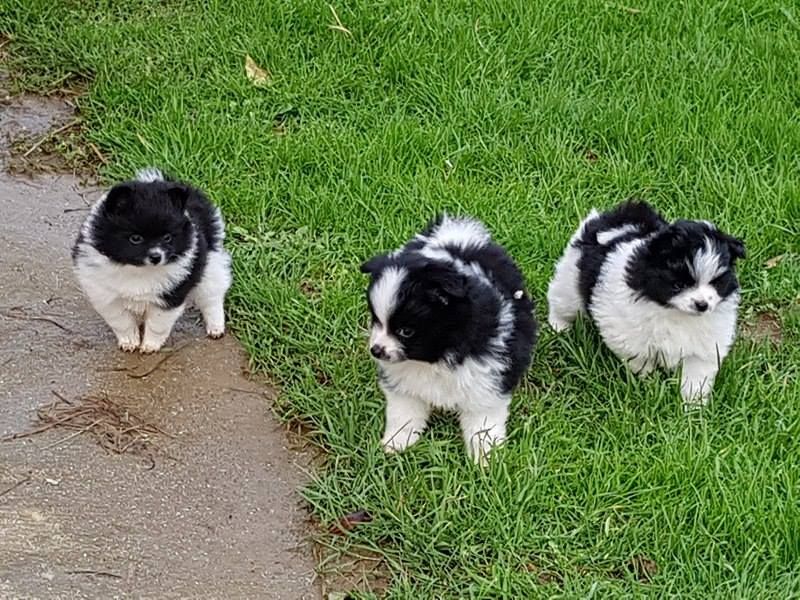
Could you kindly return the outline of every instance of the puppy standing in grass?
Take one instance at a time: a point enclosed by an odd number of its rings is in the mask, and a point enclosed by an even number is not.
[[[78,235],[72,254],[75,274],[90,302],[115,333],[120,350],[147,353],[158,351],[166,341],[176,321],[191,300],[202,312],[208,336],[220,338],[225,330],[223,305],[225,295],[232,281],[229,256],[223,247],[224,227],[220,213],[200,191],[188,185],[166,180],[160,171],[151,168],[140,171],[134,181],[117,184],[93,206]]]
[[[548,292],[550,326],[557,332],[567,329],[579,313],[588,312],[596,324],[604,341],[614,353],[641,376],[660,366],[669,369],[682,368],[681,391],[686,409],[702,406],[708,401],[719,366],[733,344],[740,296],[735,270],[736,260],[746,256],[743,242],[722,232],[706,221],[679,220],[671,224],[644,202],[627,202],[602,215],[593,210],[583,221],[557,264]]]
[[[382,443],[387,452],[402,451],[418,440],[433,409],[438,408],[457,411],[467,450],[475,461],[484,463],[492,447],[504,441],[512,391],[528,368],[537,334],[532,302],[525,290],[522,274],[507,253],[493,241],[482,223],[469,219],[456,219],[445,216],[430,225],[427,230],[393,253],[374,257],[362,265],[362,271],[372,276],[367,295],[372,318],[370,352],[378,363],[379,383],[386,397],[386,423]]]

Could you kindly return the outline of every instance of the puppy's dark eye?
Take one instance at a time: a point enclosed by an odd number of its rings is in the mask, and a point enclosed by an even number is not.
[[[163,236],[162,239],[163,242],[168,243],[172,241],[172,235],[168,233]]]
[[[402,327],[397,330],[397,335],[402,338],[406,339],[412,337],[415,333],[413,329],[408,327]]]
[[[685,288],[684,284],[680,282],[675,282],[672,284],[672,288],[673,292],[679,292]]]
[[[138,245],[142,243],[143,242],[143,238],[141,235],[137,234],[131,234],[129,238],[129,242],[134,245]]]

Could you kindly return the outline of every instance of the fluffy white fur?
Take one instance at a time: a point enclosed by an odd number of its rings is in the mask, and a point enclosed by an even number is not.
[[[104,194],[92,207],[89,216],[82,226],[83,241],[79,244],[74,272],[90,303],[115,333],[119,348],[128,352],[138,351],[145,353],[158,352],[166,341],[175,323],[185,309],[188,302],[174,309],[164,309],[160,297],[186,278],[196,251],[196,233],[191,247],[179,260],[168,264],[137,266],[115,263],[94,248],[91,240],[92,220],[106,200]],[[224,251],[209,251],[203,277],[186,299],[193,302],[202,313],[208,335],[213,338],[220,338],[225,333],[224,297],[232,281],[230,256]],[[153,167],[137,172],[137,179],[144,182],[163,180],[162,173]],[[224,230],[221,215],[217,209],[216,213],[222,238]]]
[[[709,248],[697,254],[693,266],[699,278],[698,284],[675,297],[672,302],[678,310],[673,310],[638,296],[626,283],[626,268],[634,251],[644,240],[639,239],[619,245],[606,259],[594,289],[590,311],[604,341],[613,352],[635,372],[643,376],[659,366],[670,370],[681,368],[681,391],[686,409],[705,405],[710,395],[719,366],[728,353],[734,340],[737,311],[740,299],[738,292],[721,301],[715,289],[707,284],[718,274],[719,265]],[[584,309],[578,288],[578,260],[581,252],[570,243],[558,263],[548,291],[549,323],[556,332],[566,330]],[[703,315],[693,314],[694,301],[707,301],[710,309]],[[584,224],[595,216],[590,214],[574,237],[578,237]],[[606,233],[605,243],[611,240]]]
[[[549,314],[548,319],[551,328],[557,332],[565,331],[570,327],[577,315],[584,312],[583,303],[578,286],[580,272],[578,266],[581,254],[579,248],[574,247],[574,242],[581,238],[586,224],[598,216],[598,212],[593,209],[590,213],[581,223],[576,231],[570,239],[564,253],[555,266],[555,275],[549,284],[548,295]],[[612,238],[607,236],[602,243],[607,244]]]

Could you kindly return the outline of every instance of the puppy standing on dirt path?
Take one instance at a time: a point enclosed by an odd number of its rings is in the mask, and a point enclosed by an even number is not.
[[[126,351],[157,352],[169,337],[174,324],[190,301],[201,310],[209,337],[218,338],[224,334],[224,298],[232,280],[229,255],[223,248],[224,226],[220,213],[200,191],[186,184],[167,180],[158,169],[149,168],[138,172],[135,180],[116,185],[95,203],[83,224],[72,251],[74,270],[78,280],[92,305],[114,331],[120,349]]]

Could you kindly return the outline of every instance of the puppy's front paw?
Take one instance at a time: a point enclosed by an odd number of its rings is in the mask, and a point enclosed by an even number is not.
[[[709,402],[709,395],[704,395],[696,394],[691,396],[683,398],[683,404],[682,404],[684,413],[689,413],[701,410],[707,407]]]
[[[156,341],[150,340],[144,340],[138,350],[143,354],[149,354],[157,352],[162,348],[163,342]]]
[[[683,406],[684,412],[691,412],[705,408],[709,402],[711,394],[711,390],[706,381],[695,382],[684,381],[681,388],[681,393],[683,401]]]
[[[628,360],[628,366],[631,371],[640,378],[645,378],[654,371],[656,364],[646,356],[644,357],[636,357]]]
[[[551,314],[548,318],[548,322],[551,328],[557,333],[563,332],[567,330],[571,327],[571,323],[556,316]]]
[[[684,401],[682,407],[685,414],[695,413],[703,410],[707,406],[707,402],[696,402],[692,401],[688,402]]]
[[[220,339],[225,335],[225,331],[224,326],[220,328],[207,328],[207,336],[212,339]]]
[[[136,334],[132,334],[118,337],[118,348],[125,352],[134,352],[138,349],[140,342],[138,332]]]
[[[500,437],[494,437],[484,434],[475,435],[468,447],[468,451],[475,464],[483,468],[488,467],[490,456],[495,449],[504,443],[504,438]]]
[[[381,442],[384,451],[389,454],[402,452],[416,442],[420,437],[421,433],[408,426],[396,431],[386,431]]]

